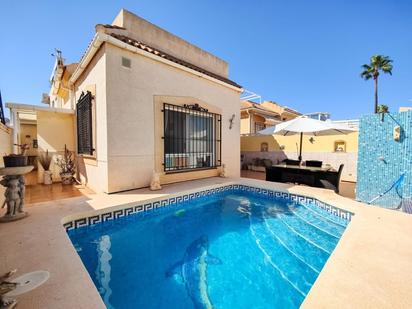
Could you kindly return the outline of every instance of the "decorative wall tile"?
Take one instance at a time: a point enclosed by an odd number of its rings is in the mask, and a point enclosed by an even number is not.
[[[405,179],[403,184],[398,192],[394,189],[374,203],[378,205],[390,208],[395,208],[400,204],[401,200],[400,195],[403,197],[412,197],[412,183],[411,179],[412,163],[412,111],[382,114],[372,114],[363,116],[360,121],[358,165],[358,174],[356,192],[356,196],[358,200],[367,203],[380,194],[389,189],[402,173],[406,172]],[[393,140],[393,128],[399,125],[401,128],[401,137],[399,141]]]
[[[229,191],[234,193],[241,192],[247,192],[262,196],[269,198],[280,198],[289,200],[295,203],[311,204],[320,209],[323,210],[339,219],[344,220],[347,222],[351,220],[352,213],[329,205],[312,198],[304,196],[275,191],[263,188],[255,187],[244,185],[234,184],[236,185],[229,185],[216,188],[169,198],[156,201],[149,203],[140,204],[133,207],[129,207],[124,209],[118,209],[109,212],[78,219],[68,222],[63,225],[66,230],[76,229],[84,226],[97,224],[103,222],[142,212],[146,214],[147,213],[159,210],[164,207],[169,206],[174,206],[178,204],[196,199],[203,198],[213,195],[218,195]]]

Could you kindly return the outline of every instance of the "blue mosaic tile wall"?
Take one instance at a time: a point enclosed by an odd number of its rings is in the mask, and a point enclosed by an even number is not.
[[[384,114],[383,119],[381,114],[366,115],[360,118],[359,140],[357,182],[356,193],[357,199],[363,202],[368,202],[378,195],[388,190],[403,172],[407,172],[403,183],[399,190],[402,197],[412,197],[412,185],[411,181],[412,171],[412,111],[407,111],[387,114]],[[373,203],[388,208],[393,208],[398,206],[401,200],[395,190],[391,190],[388,194]],[[401,128],[401,136],[399,141],[394,141],[393,136],[393,128],[399,124]]]

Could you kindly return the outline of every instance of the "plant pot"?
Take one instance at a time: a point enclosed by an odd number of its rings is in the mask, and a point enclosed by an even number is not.
[[[27,166],[28,158],[27,156],[17,155],[10,155],[8,156],[3,156],[4,166],[7,167],[12,167]]]
[[[65,185],[69,185],[73,184],[73,175],[70,173],[61,173],[60,175],[62,184]]]
[[[46,171],[44,171],[43,176],[43,183],[46,185],[51,185],[52,183],[52,172],[48,170]]]

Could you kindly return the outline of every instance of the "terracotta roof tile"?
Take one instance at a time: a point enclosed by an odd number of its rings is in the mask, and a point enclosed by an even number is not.
[[[298,115],[303,115],[301,113],[293,109],[285,107],[285,111]]]
[[[195,65],[173,56],[162,51],[152,47],[142,42],[133,39],[123,35],[113,33],[109,34],[109,35],[128,44],[155,55],[173,62],[189,68],[196,71],[209,76],[216,79],[233,86],[238,88],[242,88],[240,85],[224,77],[211,72],[201,68]]]

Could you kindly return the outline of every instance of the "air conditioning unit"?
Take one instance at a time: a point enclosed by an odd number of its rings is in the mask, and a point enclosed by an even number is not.
[[[42,98],[41,102],[45,104],[50,104],[50,96],[46,93],[42,93]]]

